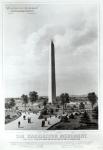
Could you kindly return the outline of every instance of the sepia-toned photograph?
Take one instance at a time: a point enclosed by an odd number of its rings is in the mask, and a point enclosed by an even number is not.
[[[3,67],[5,88],[5,130],[98,130],[98,92],[99,88],[98,84],[99,56],[99,52],[98,43],[99,39],[98,32],[98,9],[96,4],[70,4],[60,3],[48,4],[44,3],[22,4],[10,4],[6,4],[4,8],[3,19],[3,51],[4,63]]]

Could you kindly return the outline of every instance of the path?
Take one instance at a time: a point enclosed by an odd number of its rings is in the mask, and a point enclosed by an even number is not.
[[[38,119],[38,118],[40,114],[39,113],[37,114],[30,113],[30,115],[29,115],[31,118],[31,123],[28,124],[28,120],[26,119],[27,120],[23,120],[23,117],[24,113],[22,113],[21,117],[5,125],[5,129],[8,130],[46,130],[47,129],[54,124],[60,121],[57,117],[56,119],[55,116],[52,116],[50,120],[50,124],[49,126],[46,122],[47,125],[45,127],[41,127],[41,123],[43,119]],[[18,128],[18,120],[19,122],[20,120],[21,124],[20,128]],[[28,118],[28,115],[27,116]]]

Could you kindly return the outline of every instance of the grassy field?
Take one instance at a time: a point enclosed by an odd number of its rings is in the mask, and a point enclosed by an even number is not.
[[[90,122],[86,123],[82,123],[81,120],[81,116],[83,115],[78,115],[80,116],[75,116],[75,118],[73,119],[69,119],[68,121],[64,122],[65,121],[60,121],[60,122],[50,127],[48,130],[97,130],[98,128],[98,121],[99,120],[95,119],[92,118]],[[91,117],[91,113],[89,116]]]

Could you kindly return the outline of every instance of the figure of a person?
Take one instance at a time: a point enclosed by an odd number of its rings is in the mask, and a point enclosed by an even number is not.
[[[31,116],[29,119],[29,123],[31,123]]]
[[[40,126],[44,127],[44,120],[42,120],[42,125]]]
[[[48,125],[50,125],[50,118],[48,118]]]
[[[43,127],[43,119],[42,122],[41,126]]]
[[[45,126],[45,119],[43,122],[43,126]]]
[[[28,123],[30,123],[30,118],[28,116]]]
[[[18,121],[18,129],[20,126],[20,121]]]
[[[46,126],[45,125],[45,120],[42,120],[42,127]]]
[[[24,121],[26,118],[25,114],[23,117]]]

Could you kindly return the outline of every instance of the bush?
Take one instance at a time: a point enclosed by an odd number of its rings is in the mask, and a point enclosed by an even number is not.
[[[48,113],[47,109],[43,109],[41,112],[39,117],[37,118],[39,119],[43,119],[45,115],[48,115]]]
[[[55,113],[54,112],[53,108],[51,108],[50,111],[51,114]]]
[[[77,116],[81,115],[80,114],[76,112],[75,115]]]
[[[79,106],[80,109],[85,109],[85,106],[83,102],[81,102]]]
[[[48,113],[47,114],[47,109],[44,109],[41,111],[41,115],[47,115]]]
[[[87,124],[91,122],[90,118],[87,112],[86,111],[82,114],[80,122],[82,123],[86,123]]]
[[[69,120],[67,116],[62,116],[61,118],[61,122],[68,122]]]
[[[7,119],[11,119],[10,115],[8,115],[4,118]]]
[[[16,118],[17,116],[18,115],[13,115],[12,118]]]
[[[55,107],[60,108],[60,106],[58,105]]]
[[[29,108],[29,111],[31,111],[31,108]]]
[[[38,119],[43,119],[43,115],[41,113],[40,116],[39,115]]]
[[[69,117],[70,119],[74,119],[74,116],[71,112],[71,115]]]
[[[57,107],[55,111],[58,112],[59,110]]]
[[[98,119],[98,106],[96,106],[93,110],[93,115],[91,116],[95,119]]]

